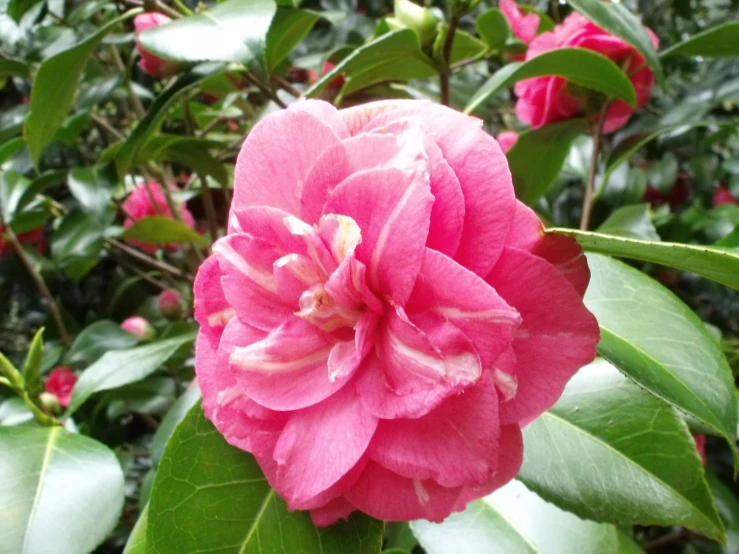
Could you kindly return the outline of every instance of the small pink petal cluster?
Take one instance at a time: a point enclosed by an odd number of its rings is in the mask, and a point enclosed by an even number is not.
[[[124,222],[124,229],[128,229],[133,226],[135,222],[146,217],[155,216],[174,217],[168,204],[163,187],[160,183],[152,182],[138,184],[122,204],[122,210],[127,216]],[[184,224],[191,228],[195,228],[195,222],[193,216],[184,204],[180,203],[175,206],[179,211]],[[139,240],[126,238],[126,242],[150,254],[156,252],[158,246]],[[175,242],[162,247],[168,251],[177,251],[180,246]],[[172,190],[177,190],[173,186]]]
[[[52,369],[45,383],[45,390],[56,397],[61,406],[68,407],[74,386],[77,380],[76,374],[69,368],[60,366]]]
[[[146,73],[156,78],[161,78],[173,75],[176,71],[178,64],[175,62],[163,59],[145,50],[141,44],[136,40],[136,47],[140,56],[139,67]],[[147,12],[137,15],[134,19],[134,26],[136,35],[147,29],[163,25],[172,21],[169,17],[157,12]]]
[[[722,185],[720,185],[715,191],[713,196],[712,203],[714,207],[715,207],[727,204],[739,204],[739,200],[733,195],[729,189]]]
[[[145,318],[138,316],[132,316],[123,321],[120,326],[121,329],[136,336],[141,340],[152,340],[155,336],[155,332],[152,326]]]
[[[514,0],[500,0],[499,7],[507,21],[514,35],[522,42],[527,45],[531,43],[537,35],[539,24],[539,16],[535,13],[524,13],[519,7]]]
[[[170,289],[165,289],[159,296],[157,301],[159,309],[166,318],[171,320],[178,319],[182,316],[183,311],[180,294],[176,290]]]
[[[614,101],[608,109],[604,125],[604,132],[610,133],[624,126],[634,112],[648,101],[654,82],[654,75],[641,54],[625,41],[608,33],[578,13],[573,13],[552,31],[540,34],[529,45],[526,60],[555,49],[577,47],[594,51],[614,61],[627,75],[635,88],[637,103],[636,108],[621,100]],[[564,78],[556,76],[545,76],[525,80],[516,84],[514,89],[519,98],[515,109],[520,120],[536,128],[555,122],[583,116],[597,119],[598,106],[593,110],[589,91],[573,87]],[[658,40],[651,30],[647,30],[656,48]]]
[[[514,131],[502,131],[496,138],[497,141],[501,148],[504,154],[514,146],[518,139],[518,133]]]
[[[431,102],[382,101],[340,111],[322,101],[302,101],[265,118],[249,133],[238,158],[228,234],[213,245],[214,254],[201,265],[194,287],[196,318],[201,325],[196,348],[196,367],[206,415],[230,443],[254,454],[270,483],[292,509],[310,510],[316,525],[328,525],[358,509],[382,520],[442,519],[515,477],[522,460],[521,426],[552,406],[575,371],[594,357],[599,328],[581,300],[590,275],[579,245],[568,238],[544,235],[536,215],[515,199],[506,159],[496,141],[482,130],[480,121]]]

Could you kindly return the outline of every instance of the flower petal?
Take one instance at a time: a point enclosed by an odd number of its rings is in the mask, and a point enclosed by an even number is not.
[[[336,483],[356,465],[364,453],[377,427],[377,419],[366,411],[359,400],[353,387],[345,387],[319,404],[291,414],[275,448],[274,457],[278,464],[277,481],[278,490],[287,501],[290,508],[295,509],[293,503],[305,502],[324,491]]]
[[[560,396],[567,382],[578,369],[593,360],[599,336],[598,325],[593,315],[585,308],[579,295],[566,279],[548,262],[529,253],[513,248],[506,248],[498,263],[488,277],[488,282],[521,313],[522,323],[514,336],[513,346],[517,360],[516,364],[517,392],[513,399],[500,405],[501,424],[513,423],[536,417],[553,405]]]
[[[333,524],[342,519],[347,519],[352,512],[357,509],[343,497],[339,497],[330,501],[325,505],[319,508],[313,509],[310,512],[313,523],[318,527],[325,527]]]

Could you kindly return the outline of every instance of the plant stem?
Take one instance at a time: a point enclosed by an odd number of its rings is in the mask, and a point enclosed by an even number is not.
[[[590,223],[595,196],[595,181],[598,165],[598,158],[603,132],[603,127],[608,110],[610,106],[610,102],[606,102],[599,115],[593,134],[593,147],[589,170],[588,178],[585,190],[581,220],[580,225],[580,230],[587,230]]]
[[[208,184],[206,176],[200,175],[199,176],[201,183],[202,194],[205,213],[212,241],[215,242],[219,237],[219,230],[216,210],[211,190]]]
[[[272,75],[272,77],[279,86],[290,94],[297,98],[303,97],[301,91],[295,87],[289,82],[285,79],[278,75]]]
[[[57,326],[63,344],[68,348],[71,346],[71,340],[62,316],[61,312],[45,282],[31,260],[26,253],[17,238],[11,227],[7,225],[0,218],[0,225],[3,225],[6,236],[17,256],[25,268],[37,288],[47,302],[52,316]]]
[[[162,271],[179,278],[192,280],[192,278],[179,269],[167,263],[151,257],[114,239],[104,239],[105,244],[113,247],[126,254],[132,258],[145,263]]]
[[[36,420],[40,425],[48,427],[53,426],[61,426],[60,422],[42,410],[30,397],[26,391],[16,391],[21,397],[32,412]]]
[[[159,12],[173,19],[181,18],[182,14],[176,10],[161,2],[157,0],[143,0],[143,5],[144,9],[148,12]]]
[[[286,108],[287,106],[277,95],[270,87],[265,84],[260,80],[252,73],[248,71],[244,73],[246,79],[250,82],[255,86],[269,98],[272,100],[282,108]]]
[[[442,105],[449,106],[449,81],[451,73],[450,62],[454,38],[458,24],[458,17],[453,5],[443,49],[440,70],[440,101]]]

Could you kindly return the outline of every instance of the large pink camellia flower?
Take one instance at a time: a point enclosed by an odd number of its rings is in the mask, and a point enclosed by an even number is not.
[[[653,73],[637,50],[625,41],[608,33],[578,13],[573,13],[552,31],[540,34],[529,44],[526,60],[557,48],[576,47],[592,50],[614,61],[629,77],[635,89],[638,104],[635,108],[620,100],[613,101],[608,110],[604,124],[604,132],[610,133],[624,126],[634,112],[648,101],[654,81]],[[590,91],[574,87],[563,78],[556,76],[545,76],[524,80],[516,84],[514,89],[519,98],[516,105],[516,112],[520,120],[535,128],[559,121],[584,116],[597,120],[598,116],[593,110]],[[651,30],[647,30],[656,48],[659,40]]]
[[[133,226],[135,222],[146,217],[161,216],[170,218],[174,217],[169,205],[162,184],[155,182],[138,184],[122,204],[122,209],[126,216],[124,223],[124,229],[128,229]],[[193,216],[183,203],[179,203],[175,207],[179,210],[183,223],[192,229],[196,226]],[[157,249],[156,245],[136,239],[126,239],[126,242],[148,253],[154,253]],[[166,251],[176,251],[181,246],[175,242],[163,246]]]
[[[340,111],[321,101],[301,101],[262,120],[249,134],[238,158],[228,234],[213,245],[213,255],[202,264],[194,286],[196,318],[201,325],[196,348],[196,366],[206,415],[230,443],[254,454],[272,486],[292,509],[310,510],[316,525],[328,525],[357,509],[384,520],[442,519],[515,477],[522,460],[521,426],[552,406],[575,371],[593,358],[598,337],[597,323],[581,302],[590,274],[578,244],[568,238],[545,235],[534,213],[515,199],[507,163],[496,141],[481,129],[481,121],[425,101],[385,101]]]

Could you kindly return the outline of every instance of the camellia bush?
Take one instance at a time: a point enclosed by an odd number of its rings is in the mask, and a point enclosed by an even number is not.
[[[0,554],[314,554],[737,554],[739,535],[736,373],[739,361],[739,4],[736,0],[537,0],[533,1],[235,0],[203,3],[192,0],[4,0],[0,21]]]

